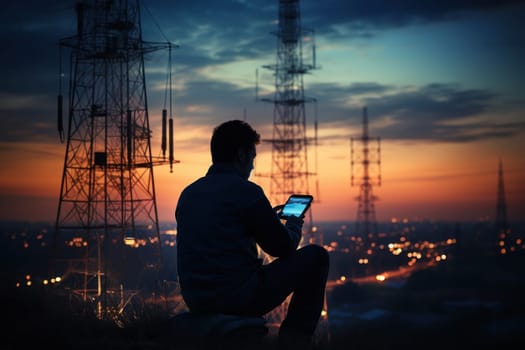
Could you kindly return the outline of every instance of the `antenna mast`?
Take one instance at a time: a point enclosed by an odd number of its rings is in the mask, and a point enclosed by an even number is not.
[[[377,198],[373,193],[373,186],[381,186],[380,161],[380,138],[370,138],[368,130],[368,122],[367,107],[363,107],[363,129],[362,136],[358,138],[351,138],[351,186],[359,186],[360,191],[356,199],[358,203],[356,226],[357,243],[356,248],[360,253],[358,257],[366,262],[373,253],[372,246],[377,236],[377,225],[375,213],[375,202]],[[376,149],[371,149],[370,142],[375,140],[378,143]],[[354,148],[354,142],[357,143],[358,153]],[[354,176],[355,172],[359,176]]]
[[[274,34],[277,40],[276,64],[263,66],[274,73],[275,84],[275,90],[272,98],[259,98],[258,82],[259,78],[258,69],[256,73],[256,100],[273,103],[273,129],[272,138],[262,140],[272,145],[272,158],[270,178],[270,201],[276,205],[285,203],[289,196],[294,193],[305,194],[310,193],[310,178],[316,175],[316,171],[311,173],[308,166],[308,145],[313,144],[317,147],[317,118],[315,122],[315,140],[308,138],[305,108],[305,103],[316,102],[315,98],[305,98],[303,76],[316,68],[315,61],[315,54],[314,31],[301,27],[301,21],[299,0],[279,0],[278,30]],[[309,243],[318,243],[322,245],[322,234],[313,223],[312,207],[305,218],[305,241]],[[279,324],[284,317],[289,301],[285,302],[267,317]],[[325,309],[321,321],[321,327],[327,323],[326,300]],[[311,49],[311,53],[307,56],[303,50],[308,45]],[[319,199],[318,192],[314,197],[314,201]],[[325,337],[329,331],[325,330]]]
[[[497,208],[496,209],[496,227],[498,239],[497,240],[497,248],[500,254],[505,254],[507,249],[508,243],[508,236],[510,232],[508,227],[507,210],[504,187],[503,164],[501,158],[499,161],[498,176]]]
[[[316,102],[315,99],[305,97],[304,92],[303,75],[316,68],[314,56],[314,32],[301,27],[299,0],[280,0],[278,30],[274,33],[277,38],[277,52],[275,64],[262,67],[272,71],[275,79],[275,90],[273,98],[261,98],[260,100],[274,104],[273,119],[273,137],[262,141],[272,144],[272,161],[270,179],[270,199],[275,205],[284,203],[292,193],[310,193],[309,178],[317,174],[308,170],[308,145],[313,142],[307,136],[307,130],[305,110],[305,103]],[[307,59],[303,53],[303,45],[310,45],[313,53]],[[312,210],[310,208],[306,222],[312,232],[313,227]],[[317,137],[317,119],[315,123],[316,129],[315,137]],[[256,93],[258,96],[258,90],[256,86]],[[319,196],[313,196],[315,200]]]
[[[62,278],[62,286],[70,291],[70,298],[77,301],[78,311],[83,314],[95,314],[98,318],[116,320],[121,324],[141,316],[142,301],[155,294],[156,282],[161,265],[160,237],[153,171],[154,165],[174,164],[171,147],[169,159],[152,157],[151,146],[152,132],[149,121],[144,64],[144,55],[162,49],[170,49],[176,46],[170,42],[156,43],[142,41],[139,1],[122,1],[93,0],[76,2],[77,35],[61,39],[60,46],[70,49],[70,76],[67,142],[54,237],[54,273]],[[165,135],[166,113],[163,113],[163,152],[166,146]],[[61,129],[62,99],[59,95],[59,133]],[[146,286],[145,279],[152,283]]]

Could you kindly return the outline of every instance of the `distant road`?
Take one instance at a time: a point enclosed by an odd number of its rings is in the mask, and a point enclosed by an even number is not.
[[[427,261],[429,262],[419,263],[412,267],[406,266],[401,267],[395,270],[387,271],[373,275],[353,278],[348,278],[347,280],[343,281],[339,279],[337,280],[328,280],[326,290],[330,291],[336,286],[342,285],[350,281],[358,284],[369,283],[388,283],[388,281],[394,279],[399,280],[408,279],[412,273],[418,270],[422,270],[435,265],[435,261]],[[377,278],[379,275],[384,276],[385,279],[381,281]]]

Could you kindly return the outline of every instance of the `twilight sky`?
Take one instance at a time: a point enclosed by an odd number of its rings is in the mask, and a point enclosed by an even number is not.
[[[499,0],[400,0],[396,1],[378,0],[301,0],[302,26],[315,30],[317,63],[320,67],[304,77],[306,96],[317,99],[317,105],[308,104],[306,109],[308,132],[312,137],[316,111],[319,124],[319,146],[309,152],[310,169],[317,167],[317,176],[312,178],[311,191],[320,201],[312,206],[315,221],[356,219],[358,187],[350,185],[350,138],[361,134],[362,108],[367,105],[371,136],[381,138],[381,186],[374,187],[376,216],[381,221],[393,218],[452,220],[494,220],[496,212],[498,162],[503,161],[506,200],[509,220],[525,220],[525,30],[525,1]],[[142,1],[143,38],[149,41],[172,41],[180,46],[173,53],[173,112],[175,135],[175,158],[180,161],[170,174],[168,165],[154,168],[157,202],[161,221],[173,221],[173,211],[181,189],[205,173],[211,162],[208,145],[213,127],[225,120],[246,118],[265,138],[271,137],[273,105],[255,100],[255,75],[259,70],[259,95],[273,93],[271,72],[261,66],[275,63],[276,38],[277,0],[211,0],[189,1]],[[65,152],[56,129],[56,100],[59,79],[58,40],[76,33],[75,1],[17,1],[7,0],[0,15],[0,39],[2,43],[0,93],[0,219],[55,221]],[[165,95],[167,52],[157,52],[148,56],[146,63],[150,122],[153,130],[153,154],[160,154],[160,124]],[[271,146],[263,144],[259,147],[255,173],[269,173]],[[269,191],[268,178],[254,175],[250,179]]]

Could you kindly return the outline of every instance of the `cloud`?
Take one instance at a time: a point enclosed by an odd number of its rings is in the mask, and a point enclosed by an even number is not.
[[[371,132],[384,139],[405,140],[421,140],[445,142],[466,142],[515,136],[525,131],[525,122],[521,120],[498,118],[485,119],[486,115],[494,114],[499,101],[500,96],[488,90],[478,89],[463,89],[455,84],[430,84],[422,86],[399,87],[371,82],[339,86],[332,84],[312,84],[311,91],[319,97],[318,101],[324,113],[320,113],[320,123],[329,123],[352,119],[361,122],[363,106],[367,106]]]
[[[461,172],[455,172],[443,174],[436,175],[420,176],[404,176],[396,178],[390,178],[387,182],[392,183],[422,181],[448,181],[452,179],[463,178],[472,178],[480,176],[487,176],[496,177],[498,173],[496,167],[492,170],[486,170],[484,169],[475,171]],[[516,173],[525,173],[525,168],[518,168],[504,169],[505,174]]]
[[[211,64],[221,64],[248,58],[258,57],[275,48],[275,42],[269,34],[269,31],[274,30],[276,25],[271,23],[277,16],[276,3],[265,1],[235,1],[231,0],[218,2],[214,1],[202,1],[186,2],[183,7],[171,1],[149,3],[146,11],[149,16],[145,16],[144,22],[149,24],[147,31],[151,36],[159,35],[151,24],[152,22],[157,23],[158,27],[165,28],[166,36],[180,44],[180,48],[176,53],[175,63],[181,67],[191,67],[195,70]]]
[[[452,19],[463,18],[473,13],[487,12],[523,3],[519,0],[483,0],[479,1],[465,0],[442,0],[438,1],[426,0],[400,0],[396,1],[382,0],[366,0],[352,1],[326,0],[322,1],[301,2],[305,15],[307,25],[315,28],[318,33],[333,37],[346,36],[368,38],[374,36],[376,31],[402,27],[419,23],[426,23],[447,21]]]
[[[174,109],[183,123],[214,124],[229,118],[242,116],[243,108],[254,101],[254,89],[240,87],[236,77],[209,77],[204,73],[226,63],[234,65],[247,60],[273,58],[275,54],[275,38],[269,33],[276,28],[277,2],[263,0],[197,1],[181,3],[167,0],[143,2],[142,21],[145,41],[171,40],[181,46],[173,51],[174,79],[182,87],[174,93]],[[374,131],[383,138],[441,140],[462,142],[510,136],[523,131],[523,123],[516,121],[483,121],[479,116],[492,112],[501,97],[489,89],[464,89],[455,85],[440,84],[406,87],[382,84],[378,82],[363,82],[347,85],[327,83],[309,84],[306,94],[317,99],[321,124],[351,119],[360,120],[362,105],[368,105],[371,120],[383,121]],[[76,22],[73,2],[62,0],[49,3],[38,1],[7,2],[0,16],[5,54],[0,55],[0,64],[5,67],[0,88],[1,114],[5,127],[0,130],[2,140],[22,140],[34,138],[57,140],[56,121],[56,97],[59,79],[58,40],[75,32]],[[369,0],[355,1],[326,0],[322,1],[300,1],[303,23],[328,37],[343,38],[354,28],[361,28],[363,33],[408,25],[421,21],[438,22],[470,12],[487,11],[512,5],[520,1],[422,1],[412,0],[390,1]],[[148,86],[163,86],[166,78],[159,67],[147,76]],[[148,90],[149,108],[163,105],[161,95]],[[166,60],[155,58],[145,63],[165,68]],[[311,121],[313,112],[310,108],[308,115]],[[513,107],[520,108],[521,100]]]

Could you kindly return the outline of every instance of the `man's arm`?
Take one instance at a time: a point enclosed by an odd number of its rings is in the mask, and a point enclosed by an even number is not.
[[[268,200],[264,197],[257,200],[247,209],[246,215],[250,232],[252,233],[258,245],[268,254],[274,257],[283,257],[288,255],[296,249],[300,241],[302,234],[303,219],[294,217],[289,218],[284,225],[281,221],[276,212],[271,206]]]

